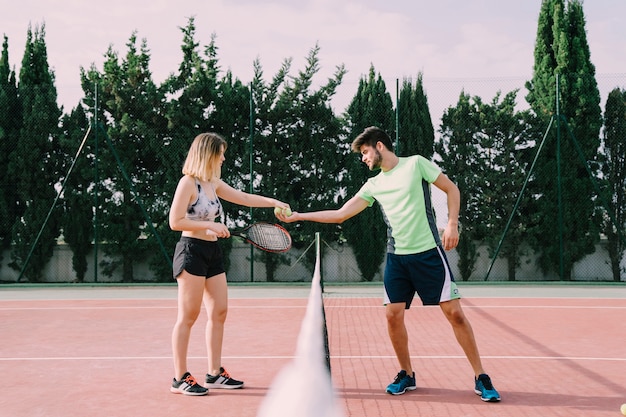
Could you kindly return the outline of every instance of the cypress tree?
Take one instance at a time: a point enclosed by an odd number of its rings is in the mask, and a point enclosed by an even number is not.
[[[603,223],[603,231],[607,238],[607,249],[614,281],[620,281],[624,270],[621,266],[626,248],[626,244],[623,240],[626,235],[625,229],[626,223],[626,96],[626,91],[616,88],[609,93],[606,104],[604,117],[605,123],[603,146],[605,159],[603,165],[603,171],[605,182],[605,197],[604,201],[608,201],[610,216],[604,216]]]
[[[398,109],[399,129],[398,140],[399,144],[396,153],[400,156],[406,156],[419,154],[431,160],[434,152],[434,129],[429,110],[427,96],[424,90],[422,73],[419,73],[414,86],[411,79],[404,79],[399,93],[398,104]]]
[[[0,261],[2,257],[2,252],[10,246],[13,224],[20,215],[18,211],[16,189],[8,168],[11,155],[15,150],[22,122],[22,113],[18,95],[18,91],[15,71],[11,69],[9,61],[8,39],[5,35],[0,58]]]
[[[577,0],[544,0],[540,14],[535,51],[535,62],[532,80],[526,84],[529,90],[527,100],[540,121],[547,127],[550,119],[554,117],[556,135],[549,136],[537,165],[531,192],[537,196],[538,217],[531,230],[536,242],[536,249],[539,255],[539,264],[544,273],[557,272],[561,279],[570,280],[574,264],[595,250],[594,244],[598,241],[598,222],[591,221],[595,210],[593,183],[587,171],[587,165],[594,173],[598,170],[597,157],[601,119],[600,100],[595,75],[595,68],[591,63],[581,2]],[[560,111],[557,115],[557,75],[560,82],[558,106]],[[581,161],[576,142],[583,153]]]
[[[379,271],[386,251],[387,230],[379,204],[375,202],[372,207],[343,223],[343,232],[348,243],[353,249],[360,270],[365,281],[372,281],[374,277]],[[368,77],[360,80],[358,89],[347,110],[350,126],[349,143],[368,126],[376,126],[386,131],[392,139],[395,135],[395,119],[392,101],[381,75],[377,75],[372,64],[369,71]],[[361,161],[360,155],[351,155],[346,164],[348,171],[346,186],[347,195],[353,196],[367,179],[379,172],[371,172]]]
[[[93,217],[94,199],[92,193],[94,181],[93,158],[93,134],[85,138],[88,131],[88,119],[82,106],[77,106],[71,113],[63,116],[61,142],[64,163],[63,172],[65,185],[62,202],[63,212],[61,223],[64,242],[72,249],[72,266],[76,276],[76,282],[85,282],[88,262],[87,258],[93,247],[92,243],[94,232]],[[86,140],[80,153],[78,152],[83,141]],[[68,170],[73,166],[71,172]],[[69,173],[69,177],[64,176]]]
[[[47,60],[47,49],[45,41],[45,24],[33,31],[28,29],[26,46],[19,77],[18,92],[23,110],[23,124],[20,130],[16,148],[9,162],[9,174],[14,181],[14,186],[17,191],[19,210],[22,214],[21,219],[13,225],[13,239],[15,243],[11,265],[15,270],[23,271],[26,278],[32,281],[41,281],[43,277],[43,269],[51,257],[59,232],[59,221],[60,211],[58,207],[48,214],[56,196],[55,186],[59,179],[59,162],[54,156],[58,151],[59,122],[62,113],[57,104],[57,96],[53,73],[50,69]],[[41,238],[36,242],[38,234]]]

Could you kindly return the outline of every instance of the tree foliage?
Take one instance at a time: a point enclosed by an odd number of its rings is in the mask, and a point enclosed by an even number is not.
[[[54,83],[54,75],[47,62],[47,49],[45,41],[45,25],[33,30],[29,28],[24,56],[22,62],[18,86],[18,91],[23,117],[19,133],[19,138],[8,165],[9,176],[13,178],[16,191],[19,219],[13,226],[13,246],[11,267],[24,273],[24,277],[32,281],[41,281],[43,274],[43,269],[51,257],[59,232],[59,217],[58,208],[48,216],[56,195],[55,186],[58,180],[59,160],[55,157],[58,153],[59,122],[62,112],[57,105],[57,95]]]
[[[367,78],[361,78],[358,89],[348,108],[350,141],[369,126],[376,126],[384,130],[393,138],[395,134],[395,119],[392,101],[385,84],[380,74],[376,74],[373,64]],[[387,230],[379,204],[375,202],[372,207],[364,211],[357,216],[345,222],[343,228],[343,234],[355,253],[356,260],[365,281],[371,281],[378,272],[385,255],[387,235]],[[348,170],[345,183],[347,193],[350,197],[355,194],[366,180],[378,172],[370,172],[357,155],[349,158],[346,163]]]
[[[341,195],[339,181],[345,174],[344,158],[346,146],[341,141],[344,133],[340,119],[334,115],[330,102],[342,80],[345,70],[343,66],[338,66],[333,76],[316,89],[312,86],[319,69],[319,46],[315,45],[308,54],[305,68],[295,76],[290,77],[291,59],[287,59],[269,83],[264,81],[262,68],[258,59],[255,65],[255,75],[252,85],[255,109],[255,120],[253,164],[255,175],[253,189],[258,193],[276,197],[291,204],[298,211],[318,210],[336,204]],[[291,231],[298,245],[306,246],[313,241],[315,233],[319,232],[328,239],[336,240],[336,227],[331,225],[299,223],[291,225]],[[274,272],[280,261],[280,256],[263,252],[262,257],[265,263],[268,280],[273,280]],[[274,216],[270,209],[258,214],[255,220],[269,220]]]
[[[399,122],[398,135],[398,148],[395,153],[399,156],[407,156],[417,154],[421,155],[428,159],[432,158],[434,151],[434,139],[435,141],[434,129],[428,105],[427,95],[424,90],[422,73],[419,73],[415,84],[409,79],[404,79],[399,94],[397,109]]]
[[[211,37],[209,44],[201,48],[196,38],[195,18],[190,18],[185,27],[180,28],[183,35],[181,48],[182,56],[177,72],[170,75],[161,86],[160,91],[164,98],[164,115],[167,121],[167,135],[158,154],[158,158],[163,169],[161,181],[158,188],[158,199],[155,203],[155,211],[164,215],[161,221],[155,222],[166,247],[173,248],[181,233],[170,230],[167,218],[173,193],[182,174],[182,167],[192,141],[199,134],[205,132],[216,132],[225,137],[228,143],[227,161],[222,169],[222,178],[229,183],[235,179],[237,174],[230,169],[232,160],[239,161],[239,143],[245,139],[245,122],[249,107],[247,89],[238,81],[233,82],[231,74],[227,73],[221,80],[215,35]],[[153,258],[153,270],[163,272],[158,275],[164,280],[171,280],[171,274],[162,257]],[[228,255],[230,248],[229,241],[223,241],[224,253]],[[154,249],[157,242],[151,239]]]
[[[62,122],[61,149],[65,163],[63,168],[61,180],[65,185],[62,202],[63,214],[61,220],[64,241],[68,244],[72,251],[72,266],[76,274],[76,281],[84,282],[87,270],[87,258],[92,248],[92,243],[94,235],[93,214],[94,201],[92,184],[94,180],[93,159],[93,151],[92,142],[89,137],[89,122],[82,106],[78,106],[69,114],[64,116]]]
[[[19,134],[22,123],[22,110],[18,95],[18,90],[15,72],[10,66],[8,48],[8,40],[5,35],[0,58],[0,252],[8,248],[12,240],[12,226],[20,215],[16,190],[8,167],[15,149],[14,144],[18,143]],[[3,257],[0,253],[0,261]]]
[[[97,84],[100,97],[98,115],[103,124],[96,127],[102,135],[103,142],[99,156],[99,181],[97,185],[100,194],[98,198],[99,204],[96,208],[99,212],[102,226],[98,234],[105,243],[104,252],[108,257],[102,261],[103,274],[110,275],[120,267],[124,282],[135,281],[133,265],[139,260],[146,260],[150,253],[144,243],[145,236],[151,232],[149,220],[151,209],[143,204],[147,201],[154,201],[160,177],[152,168],[160,162],[158,156],[162,146],[166,123],[161,110],[162,98],[154,82],[149,68],[150,56],[145,38],[138,49],[136,33],[132,33],[126,46],[128,50],[121,62],[117,53],[110,46],[105,57],[104,69],[101,73],[93,67],[87,72],[83,72],[83,89],[89,91]]]
[[[518,90],[514,90],[503,96],[499,92],[490,103],[481,103],[478,109],[480,122],[479,141],[479,157],[484,170],[480,180],[480,191],[482,195],[479,201],[480,221],[477,227],[483,230],[479,233],[488,245],[492,258],[499,249],[499,255],[507,260],[507,274],[510,281],[516,281],[516,271],[521,263],[521,255],[525,253],[528,243],[525,238],[527,231],[527,221],[529,217],[531,196],[522,192],[530,161],[527,126],[528,113],[515,110]],[[500,240],[506,231],[506,239]],[[513,211],[517,204],[517,212]]]
[[[462,280],[468,280],[474,271],[477,257],[477,242],[484,238],[483,230],[480,226],[480,220],[481,188],[480,179],[484,177],[485,171],[480,159],[479,136],[481,125],[479,108],[482,104],[480,97],[471,98],[468,94],[461,92],[456,107],[450,107],[444,113],[441,124],[439,141],[435,145],[435,150],[438,156],[438,164],[441,168],[459,188],[461,199],[459,218],[459,227],[461,235],[457,249],[459,256],[458,265]]]
[[[624,242],[626,225],[626,98],[626,91],[616,88],[609,93],[606,104],[604,116],[605,124],[603,146],[605,150],[605,158],[602,171],[605,179],[605,199],[608,203],[607,212],[603,217],[602,229],[607,238],[607,247],[614,281],[620,281],[624,269],[621,265],[626,249],[626,242]]]
[[[462,92],[456,107],[449,107],[444,113],[440,129],[441,136],[435,144],[439,165],[457,185],[461,193],[461,206],[459,216],[461,236],[457,250],[459,257],[458,266],[463,280],[469,280],[474,273],[479,254],[476,247],[486,242],[492,254],[502,248],[501,256],[507,259],[509,280],[515,280],[515,271],[520,262],[521,247],[524,241],[526,217],[520,217],[519,213],[512,213],[522,186],[528,163],[528,156],[526,138],[526,113],[515,111],[517,90],[513,90],[503,97],[499,91],[491,102],[486,103],[479,97],[472,97]],[[499,249],[500,238],[505,230],[509,219],[513,220],[509,226],[507,239]],[[518,212],[527,211],[528,198],[518,207]]]
[[[527,83],[528,91],[527,100],[540,122],[547,127],[551,118],[555,122],[556,138],[550,137],[542,151],[533,180],[532,189],[537,196],[536,202],[539,215],[536,223],[529,231],[535,238],[540,267],[546,272],[558,272],[561,279],[570,280],[573,264],[594,251],[598,236],[598,222],[588,220],[594,216],[596,198],[587,168],[597,174],[598,164],[599,132],[601,125],[600,97],[595,78],[595,68],[591,62],[581,1],[577,0],[544,0],[541,8],[535,48],[535,62],[532,80]],[[554,245],[555,238],[559,240],[560,245]]]

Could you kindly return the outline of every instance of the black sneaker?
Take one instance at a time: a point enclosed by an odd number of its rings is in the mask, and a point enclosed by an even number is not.
[[[174,393],[192,396],[200,396],[208,394],[208,389],[204,387],[197,383],[194,377],[188,372],[187,372],[182,376],[181,380],[177,380],[174,378],[170,389],[172,393]]]
[[[501,400],[500,396],[496,389],[494,388],[490,378],[487,374],[480,374],[475,380],[475,393],[481,396],[481,399],[486,402],[497,402]]]
[[[232,389],[236,389],[244,387],[244,382],[233,379],[223,367],[220,367],[220,374],[215,376],[208,374],[206,376],[206,382],[205,387],[210,388]]]

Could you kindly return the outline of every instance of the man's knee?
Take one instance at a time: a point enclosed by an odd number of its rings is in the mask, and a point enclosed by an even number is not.
[[[467,319],[464,313],[458,300],[453,300],[441,304],[442,310],[450,323],[455,326],[465,325],[467,323]]]
[[[402,322],[404,318],[405,303],[393,303],[386,305],[386,318],[389,324],[400,322]]]

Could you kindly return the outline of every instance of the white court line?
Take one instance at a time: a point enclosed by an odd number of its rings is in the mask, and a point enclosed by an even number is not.
[[[541,305],[537,306],[527,305],[518,305],[496,306],[473,306],[463,305],[463,309],[470,309],[475,308],[486,309],[495,309],[493,308],[507,309],[511,308],[518,309],[535,309],[539,308],[548,309],[626,309],[626,306],[561,306]]]
[[[0,307],[0,311],[39,311],[62,310],[126,310],[131,309],[135,310],[166,309],[177,309],[176,305],[170,306],[78,306],[40,307]],[[599,309],[618,310],[626,309],[626,306],[577,306],[573,305],[569,306],[549,305],[488,305],[484,306],[478,305],[463,305],[463,309],[578,309],[595,310]],[[228,310],[241,309],[305,309],[306,305],[283,306],[267,305],[243,306],[230,305]],[[324,306],[325,310],[332,309],[374,309],[384,308],[383,305],[366,306],[362,305],[349,305],[333,306]],[[435,308],[438,306],[422,306],[416,305],[411,308]]]
[[[74,310],[88,309],[99,310],[122,309],[127,309],[131,308],[136,309],[164,309],[177,308],[177,305],[165,306],[142,306],[128,305],[126,306],[60,306],[56,307],[52,306],[40,307],[0,307],[0,310],[65,310],[63,309]]]
[[[102,361],[125,360],[171,360],[171,356],[116,356],[114,357],[28,357],[0,358],[0,362],[25,361]],[[626,358],[590,357],[538,356],[481,356],[486,359],[517,360],[538,360],[561,361],[607,361],[626,362]],[[392,355],[346,355],[338,356],[330,355],[331,359],[340,360],[365,359],[397,359]],[[270,356],[258,355],[260,356],[224,356],[223,359],[243,360],[248,359],[252,360],[265,359],[293,359],[296,357],[292,355],[280,356],[282,355]],[[434,360],[435,359],[457,359],[466,360],[465,355],[433,355],[429,356],[421,355],[416,356],[411,355],[412,359]],[[187,359],[206,359],[206,357],[193,356]]]
[[[0,311],[39,311],[62,310],[139,310],[162,309],[176,310],[177,308],[176,304],[171,306],[113,306],[109,307],[97,306],[63,307],[0,307]],[[268,305],[266,306],[229,306],[229,310],[238,309],[257,309],[261,308],[268,309],[306,309],[306,305],[294,306],[276,306]],[[354,306],[357,307],[364,307],[362,306]]]

